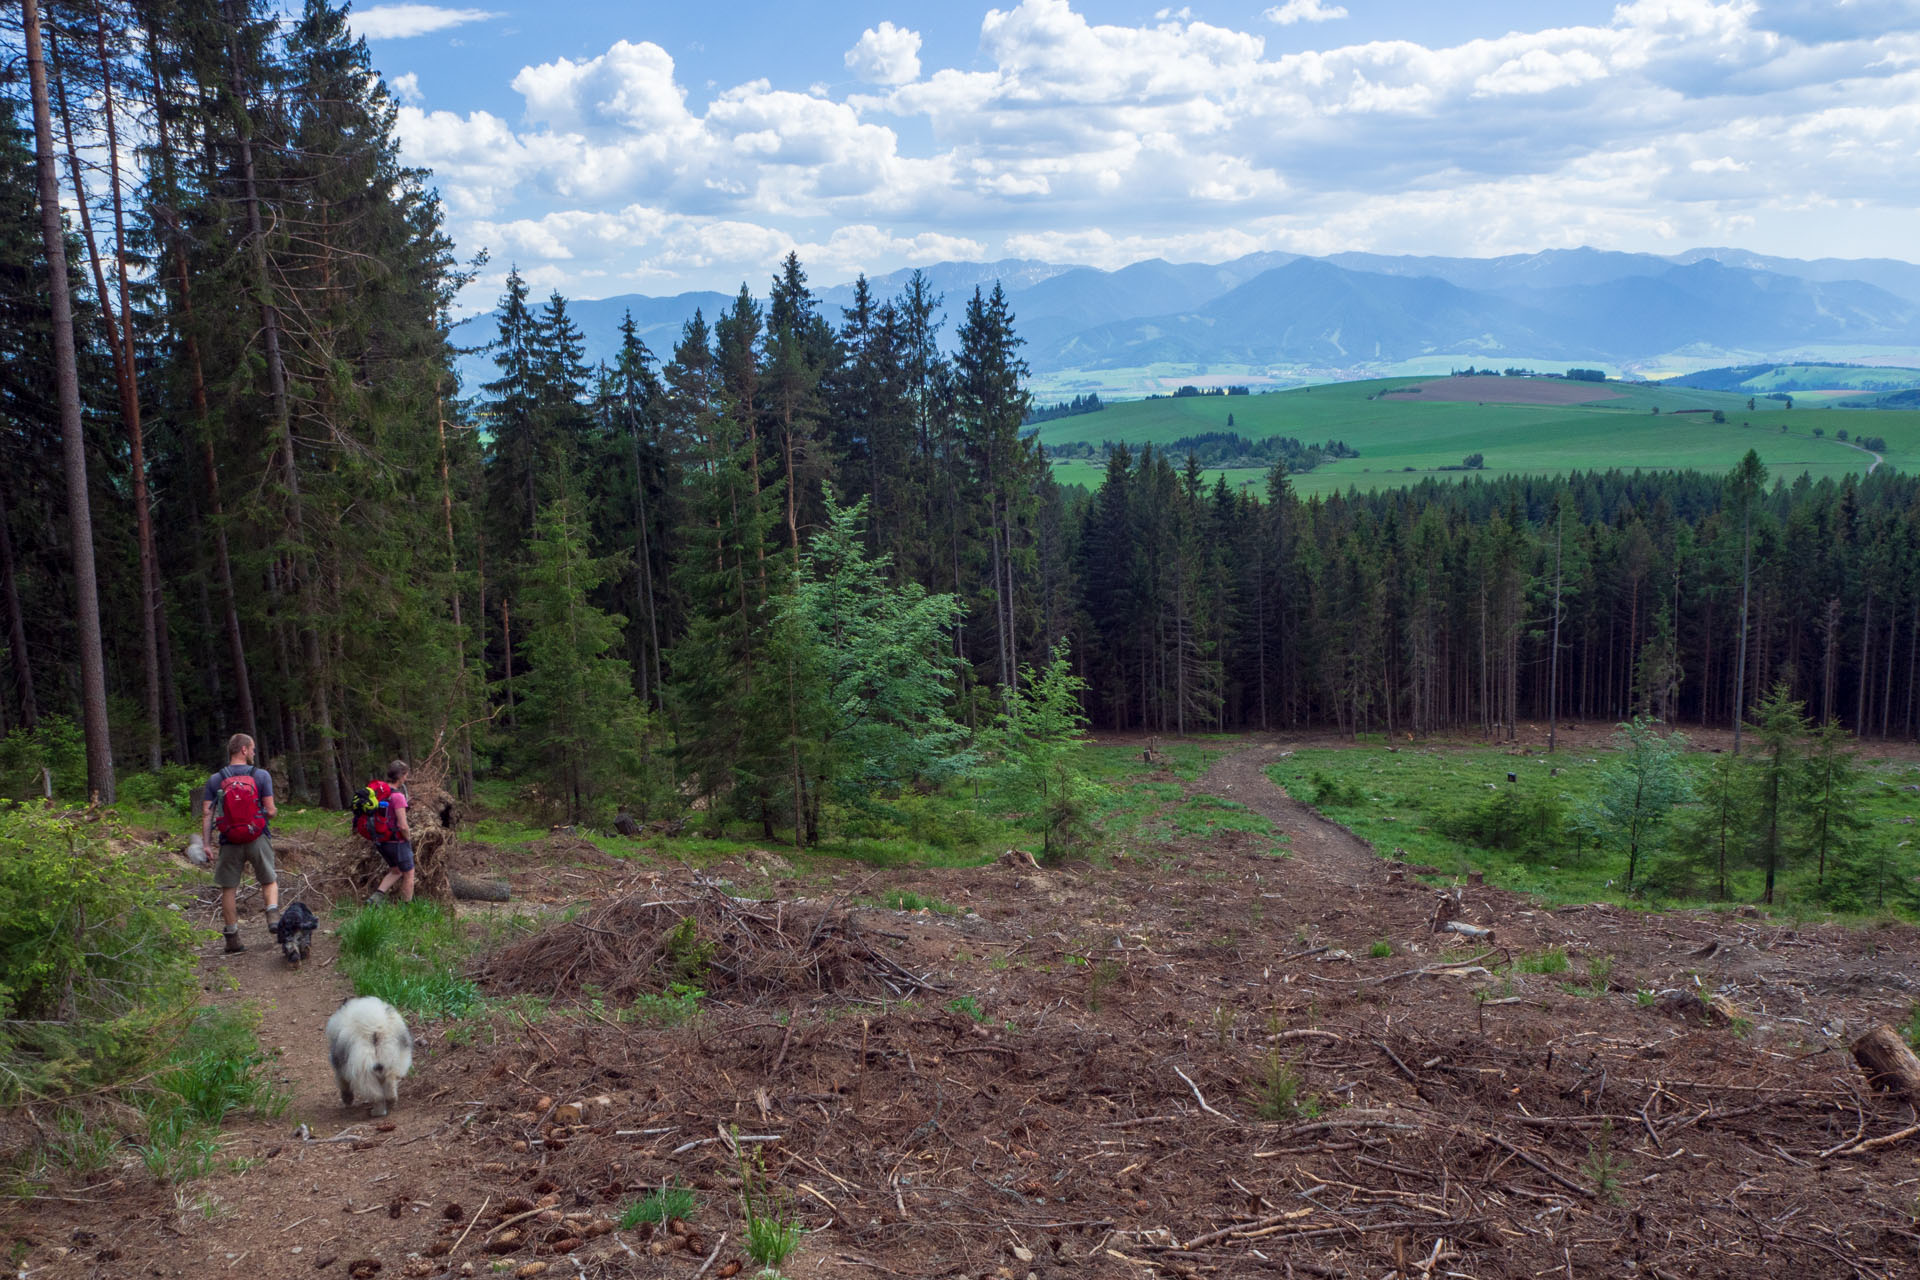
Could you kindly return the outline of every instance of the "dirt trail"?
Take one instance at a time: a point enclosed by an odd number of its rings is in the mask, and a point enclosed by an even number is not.
[[[1219,759],[1194,785],[1197,791],[1238,802],[1273,822],[1291,838],[1295,864],[1331,882],[1354,887],[1380,883],[1386,870],[1373,851],[1347,828],[1328,821],[1293,798],[1266,776],[1266,769],[1291,753],[1292,746],[1273,738]]]
[[[288,1128],[304,1120],[320,1137],[332,1133],[361,1111],[351,1116],[342,1109],[327,1056],[324,1034],[326,1020],[352,992],[349,984],[336,968],[338,946],[331,927],[338,921],[316,905],[322,918],[309,959],[297,968],[287,962],[265,924],[258,890],[251,890],[242,898],[240,932],[246,952],[228,955],[219,937],[204,947],[200,965],[202,986],[217,1003],[252,1006],[260,1015],[258,1038],[263,1051],[279,1056],[274,1074],[277,1085],[291,1095]],[[219,929],[218,890],[211,890],[212,904],[202,906],[196,924]],[[282,885],[282,906],[300,899],[302,881],[290,875]]]

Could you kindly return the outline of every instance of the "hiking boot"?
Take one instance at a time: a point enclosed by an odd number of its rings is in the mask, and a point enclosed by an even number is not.
[[[386,893],[377,889],[369,895],[366,901],[366,905],[370,907],[385,905],[389,898]]]
[[[240,940],[237,930],[224,932],[225,942],[225,952],[230,954],[246,951],[246,946]]]
[[[268,907],[265,913],[266,926],[270,932],[276,930],[282,913],[278,907]]]

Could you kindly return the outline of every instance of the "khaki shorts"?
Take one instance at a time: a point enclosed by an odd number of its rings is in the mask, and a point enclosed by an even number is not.
[[[214,873],[214,884],[221,889],[235,889],[241,884],[243,868],[251,863],[256,881],[263,886],[276,883],[277,878],[269,836],[264,835],[247,844],[221,843]]]

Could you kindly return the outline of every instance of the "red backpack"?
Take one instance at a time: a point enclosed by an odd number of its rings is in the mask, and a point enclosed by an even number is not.
[[[393,812],[390,801],[395,788],[384,780],[375,779],[369,781],[360,793],[355,796],[352,806],[353,830],[363,838],[376,842],[388,842],[395,839]]]
[[[220,783],[220,811],[216,822],[224,842],[231,844],[247,844],[261,837],[267,829],[267,818],[262,809],[260,792],[251,767],[241,774],[226,773]]]

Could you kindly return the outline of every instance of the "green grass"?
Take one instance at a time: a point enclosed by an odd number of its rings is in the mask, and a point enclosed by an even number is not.
[[[1303,750],[1267,770],[1271,779],[1372,844],[1382,854],[1436,867],[1444,877],[1482,871],[1490,883],[1535,896],[1550,905],[1603,901],[1648,906],[1702,904],[1708,898],[1629,897],[1625,891],[1626,858],[1582,847],[1571,835],[1561,834],[1531,853],[1484,848],[1450,837],[1443,829],[1443,814],[1508,788],[1524,799],[1555,800],[1568,812],[1593,789],[1603,752],[1512,755],[1499,749],[1432,746],[1392,751],[1361,745],[1353,748]],[[1868,822],[1866,848],[1887,852],[1889,884],[1906,885],[1920,872],[1920,839],[1914,839],[1909,823],[1920,821],[1920,782],[1920,763],[1863,760],[1865,780],[1855,808]],[[1812,867],[1790,863],[1777,878],[1776,905],[1783,915],[1827,915],[1816,898]],[[1761,871],[1742,865],[1729,876],[1730,901],[1751,901],[1761,895]],[[1690,752],[1686,766],[1698,772],[1713,756]]]
[[[1205,838],[1226,831],[1244,832],[1267,840],[1270,852],[1282,853],[1289,838],[1279,831],[1271,820],[1253,812],[1241,803],[1207,795],[1197,795],[1187,799],[1171,813],[1171,829],[1175,835]]]
[[[1393,954],[1393,946],[1389,940],[1383,939],[1374,942],[1370,948],[1369,953],[1373,958],[1387,958]]]
[[[1920,469],[1920,412],[1827,409],[1760,400],[1748,411],[1746,394],[1633,384],[1595,384],[1595,394],[1617,397],[1567,407],[1369,398],[1377,393],[1426,379],[1402,378],[1318,385],[1266,395],[1117,402],[1103,411],[1043,423],[1039,438],[1046,444],[1115,440],[1135,445],[1230,429],[1250,439],[1285,434],[1311,443],[1340,438],[1362,455],[1330,462],[1291,479],[1298,495],[1404,487],[1430,478],[1458,479],[1465,473],[1441,470],[1478,451],[1486,456],[1481,478],[1562,473],[1578,469],[1693,469],[1725,473],[1752,447],[1778,478],[1790,480],[1805,471],[1816,478],[1864,473],[1871,459],[1836,440],[1838,430],[1887,438],[1887,464],[1902,470]],[[1053,467],[1056,480],[1098,488],[1105,462],[1061,459]],[[1265,496],[1263,471],[1231,470],[1218,473]],[[1675,415],[1683,409],[1722,410],[1729,421],[1715,424],[1708,413]]]
[[[210,1008],[201,1011],[191,1032],[153,1082],[152,1090],[136,1095],[135,1102],[144,1119],[146,1134],[138,1149],[143,1165],[154,1179],[175,1184],[242,1166],[221,1156],[218,1127],[231,1113],[247,1112],[271,1118],[283,1114],[290,1099],[275,1089],[268,1074],[266,1055],[259,1049],[253,1019],[230,1011]]]
[[[908,890],[896,889],[888,891],[878,899],[878,905],[894,910],[907,911],[927,910],[936,914],[947,915],[959,914],[961,908],[940,899],[926,896]]]
[[[339,929],[341,967],[352,982],[356,995],[380,997],[405,1013],[434,1018],[460,1017],[480,1002],[478,987],[458,970],[474,944],[457,919],[434,904],[418,898],[412,902],[359,908],[345,918]]]
[[[685,1221],[691,1220],[697,1208],[697,1199],[693,1191],[676,1180],[627,1205],[617,1221],[621,1230],[631,1230],[643,1222],[659,1225],[674,1219]]]
[[[1515,967],[1519,972],[1546,975],[1553,975],[1567,972],[1571,965],[1565,949],[1555,944],[1542,951],[1521,956],[1515,961]]]

